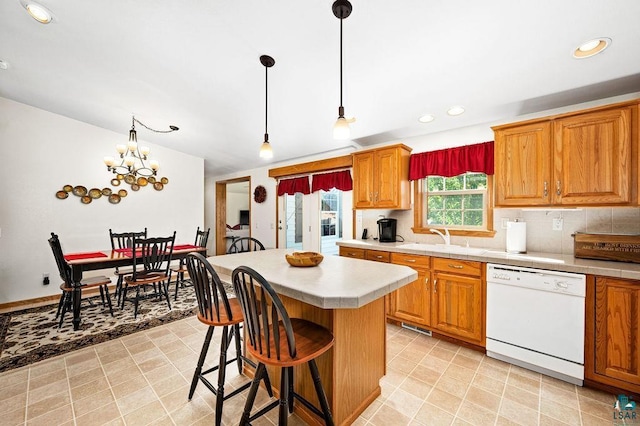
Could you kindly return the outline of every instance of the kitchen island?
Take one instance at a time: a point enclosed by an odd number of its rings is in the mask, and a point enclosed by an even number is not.
[[[335,341],[333,348],[318,358],[317,363],[336,425],[347,425],[355,421],[360,413],[381,393],[379,382],[386,370],[386,333],[384,295],[416,280],[418,273],[406,266],[376,263],[336,256],[327,256],[321,264],[315,267],[292,267],[286,262],[285,254],[294,250],[276,249],[270,250],[211,257],[207,258],[223,281],[230,282],[230,276],[235,268],[241,265],[249,266],[259,272],[273,287],[280,296],[290,316],[307,319],[327,328],[333,332]],[[311,376],[306,368],[296,368],[294,375],[298,392],[317,404]],[[296,404],[296,411],[306,422],[314,424],[320,421],[309,413],[302,404]],[[279,374],[273,370],[269,370],[272,383],[279,383]]]

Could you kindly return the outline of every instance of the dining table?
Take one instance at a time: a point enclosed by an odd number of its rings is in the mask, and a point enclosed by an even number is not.
[[[81,306],[82,290],[81,282],[84,272],[89,271],[115,268],[120,267],[133,266],[134,256],[131,249],[109,249],[107,250],[100,250],[65,254],[64,256],[67,263],[71,269],[73,284],[72,302],[73,322],[74,331],[79,329],[81,321],[80,304]],[[173,248],[171,260],[178,260],[182,261],[189,253],[198,252],[205,256],[207,251],[206,247],[202,247],[191,244],[175,244]]]
[[[292,249],[271,249],[262,251],[247,252],[209,257],[207,259],[223,282],[232,283],[233,270],[242,265],[252,268],[264,277],[278,294],[290,317],[307,319],[330,330],[334,337],[334,347],[316,359],[321,378],[336,426],[352,424],[358,417],[381,393],[380,380],[386,373],[386,329],[385,296],[395,290],[416,280],[418,272],[406,266],[328,255],[317,266],[297,267],[288,264],[284,255],[292,253]],[[313,381],[308,371],[299,366],[294,369],[295,391],[311,401],[317,401]],[[295,411],[308,424],[319,424],[319,420],[302,404],[296,404]],[[272,384],[279,383],[279,372],[275,369],[267,368]],[[245,364],[245,373],[250,376],[255,372]]]

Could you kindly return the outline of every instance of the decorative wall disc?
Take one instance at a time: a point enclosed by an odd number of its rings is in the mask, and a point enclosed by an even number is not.
[[[266,199],[267,192],[265,187],[261,185],[260,185],[255,188],[254,193],[254,198],[255,202],[260,203],[264,202]]]

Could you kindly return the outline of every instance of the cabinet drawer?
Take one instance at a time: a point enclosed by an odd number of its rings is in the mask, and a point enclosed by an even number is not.
[[[339,252],[340,256],[349,257],[359,259],[365,259],[365,251],[364,249],[354,248],[344,247],[340,246]]]
[[[412,267],[419,268],[429,269],[430,263],[430,257],[428,256],[398,253],[391,253],[391,263],[410,266]]]
[[[389,252],[373,250],[366,250],[365,258],[368,260],[389,263],[390,261],[390,254]]]
[[[478,277],[481,276],[482,266],[481,262],[452,259],[438,258],[433,258],[433,270],[443,271]]]

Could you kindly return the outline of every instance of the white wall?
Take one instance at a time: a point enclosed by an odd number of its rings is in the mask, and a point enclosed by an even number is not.
[[[72,195],[64,200],[57,199],[54,194],[66,184],[101,188],[110,187],[111,173],[107,171],[102,160],[104,156],[115,155],[115,144],[127,142],[128,122],[123,122],[123,133],[116,133],[0,97],[0,197],[0,303],[22,300],[55,294],[59,294],[59,275],[47,240],[52,232],[59,234],[65,253],[99,250],[110,248],[108,228],[118,232],[148,228],[149,236],[165,236],[177,230],[176,241],[182,243],[192,243],[197,226],[203,227],[204,215],[204,163],[202,159],[148,143],[151,149],[151,156],[160,162],[159,176],[166,176],[170,180],[162,192],[147,186],[134,193],[125,183],[114,189],[127,189],[129,194],[118,205],[111,204],[103,197],[87,205],[81,204],[78,197]],[[42,286],[42,273],[49,273],[51,278],[50,286]],[[145,130],[140,128],[138,135],[140,143],[144,142]],[[102,271],[101,274],[111,275],[111,271]]]

